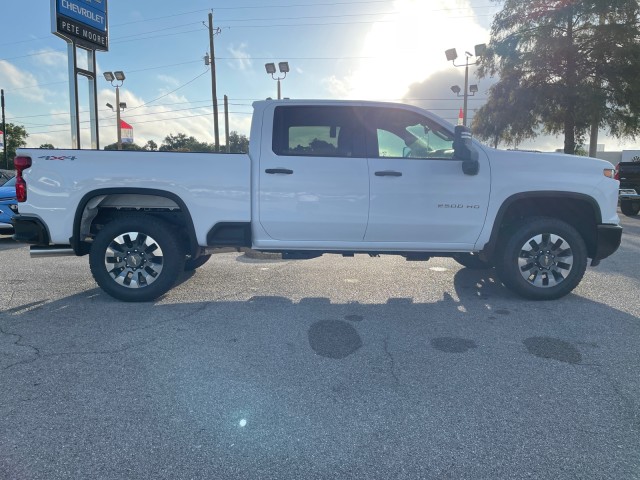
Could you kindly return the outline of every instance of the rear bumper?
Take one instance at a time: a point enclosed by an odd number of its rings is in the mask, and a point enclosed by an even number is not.
[[[13,239],[18,242],[39,245],[47,245],[50,243],[50,239],[48,231],[45,225],[39,218],[31,216],[17,214],[10,220],[14,228],[14,232]]]
[[[618,249],[620,245],[623,228],[619,225],[605,224],[597,225],[597,242],[595,255],[593,256],[591,266],[595,266],[603,259],[608,257]]]

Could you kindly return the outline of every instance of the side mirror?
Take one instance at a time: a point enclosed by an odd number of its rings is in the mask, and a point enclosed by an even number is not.
[[[455,159],[462,160],[462,169],[464,174],[469,175],[477,175],[479,171],[479,155],[471,140],[471,133],[470,129],[464,126],[455,126],[455,135],[453,145]]]

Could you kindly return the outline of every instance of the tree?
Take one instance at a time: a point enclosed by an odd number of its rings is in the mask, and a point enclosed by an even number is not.
[[[16,155],[16,150],[26,146],[26,139],[29,135],[23,126],[10,123],[6,123],[5,128],[6,147],[7,157],[7,164],[5,165],[7,169],[13,169],[13,160]]]
[[[47,143],[40,145],[39,149],[54,149],[56,148],[52,145],[54,144]]]
[[[491,31],[491,42],[478,71],[480,77],[498,74],[501,80],[490,89],[488,103],[476,113],[473,125],[475,134],[481,138],[516,143],[525,138],[533,138],[539,133],[564,134],[564,153],[575,153],[592,123],[608,127],[613,136],[634,138],[640,131],[640,90],[637,86],[637,79],[640,75],[640,7],[637,0],[505,0],[503,8],[494,19]]]
[[[158,150],[163,151],[169,151],[212,152],[214,149],[213,145],[202,142],[200,142],[192,136],[188,136],[182,132],[175,135],[170,134],[165,138],[163,143]]]
[[[536,132],[531,122],[530,113],[534,107],[534,98],[529,91],[518,89],[517,80],[507,74],[502,77],[501,82],[492,86],[487,103],[477,111],[473,121],[473,130],[476,135],[488,141],[496,148],[501,140],[511,145],[517,145],[527,138],[535,137]]]
[[[122,150],[125,151],[139,151],[144,150],[143,148],[138,145],[134,143],[130,143],[126,142],[128,143],[122,143]],[[113,150],[118,150],[118,146],[117,142],[115,143],[104,146],[104,150],[115,151]]]
[[[244,134],[240,134],[236,131],[231,131],[229,135],[229,139],[230,153],[247,153],[249,148],[249,140]]]
[[[158,150],[158,146],[156,142],[152,140],[149,140],[145,145],[143,148],[144,150],[151,151],[156,151]]]

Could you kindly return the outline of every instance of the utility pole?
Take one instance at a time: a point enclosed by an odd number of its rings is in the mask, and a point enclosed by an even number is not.
[[[225,152],[230,153],[230,149],[229,128],[229,123],[228,100],[228,96],[224,94],[224,107],[225,129],[226,150],[227,151]]]
[[[218,114],[217,87],[216,89],[216,71],[215,62],[214,41],[213,16],[212,12],[208,14],[209,26],[210,54],[212,85],[213,112],[214,118],[214,131],[215,151],[219,152],[219,137]]]
[[[589,157],[597,158],[597,147],[599,128],[599,122],[600,118],[599,113],[596,106],[596,108],[593,115],[590,133]],[[600,26],[604,25],[605,21],[604,15],[600,13],[599,22]],[[596,79],[595,83],[598,88],[602,87],[600,79],[596,73]]]
[[[2,88],[1,93],[1,99],[2,121],[2,126],[3,144],[3,148],[5,164],[5,167],[8,171],[9,165],[7,155],[6,131],[5,114],[5,106],[4,91]]]
[[[120,107],[119,90],[119,86],[116,86],[116,110],[117,120],[116,118],[117,126],[117,149],[122,151],[122,141],[121,122]]]

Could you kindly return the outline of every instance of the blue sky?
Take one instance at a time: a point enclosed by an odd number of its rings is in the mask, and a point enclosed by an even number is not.
[[[283,96],[294,98],[353,98],[410,102],[429,109],[455,123],[463,99],[454,97],[449,86],[463,83],[464,68],[455,68],[445,59],[444,50],[455,47],[459,54],[489,40],[490,21],[500,6],[490,0],[244,0],[224,1],[194,0],[175,2],[156,0],[108,0],[110,51],[97,53],[100,137],[101,146],[116,142],[115,115],[105,104],[115,104],[115,89],[101,76],[104,70],[123,70],[126,75],[120,99],[128,104],[121,117],[134,127],[135,142],[141,145],[152,139],[160,145],[165,136],[182,132],[208,142],[213,142],[211,74],[203,59],[209,49],[208,12],[214,12],[214,27],[221,29],[215,38],[216,69],[221,133],[223,137],[222,95],[228,95],[231,129],[248,135],[253,101],[276,96],[276,82],[265,72],[264,63],[288,61],[291,71],[282,82]],[[3,2],[0,18],[0,87],[5,90],[7,122],[24,125],[30,135],[27,143],[33,148],[49,142],[60,148],[70,146],[67,51],[66,42],[51,33],[50,0],[36,0],[25,14],[25,2]],[[481,103],[492,80],[477,81],[471,76],[471,83],[479,83],[479,93],[469,100],[469,118]],[[82,111],[88,110],[88,93],[85,85],[80,91]],[[82,148],[89,148],[88,126],[83,122]],[[549,142],[549,148],[562,147],[561,139]],[[81,122],[89,117],[82,113]]]

